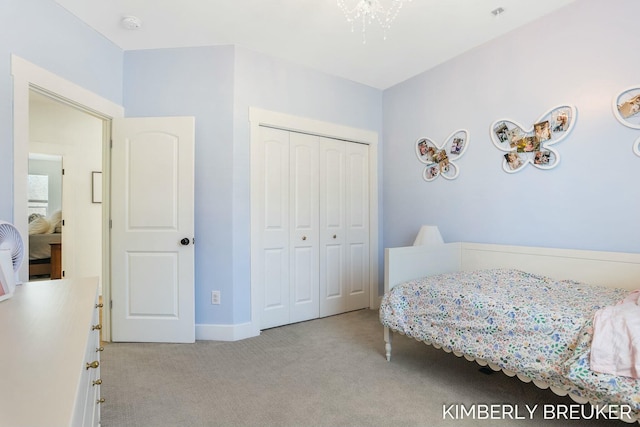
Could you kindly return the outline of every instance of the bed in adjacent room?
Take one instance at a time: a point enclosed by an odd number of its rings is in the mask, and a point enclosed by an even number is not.
[[[380,310],[380,319],[385,329],[386,355],[391,358],[392,333],[396,332],[464,357],[528,382],[532,381],[540,388],[550,388],[558,395],[568,395],[578,402],[605,405],[612,411],[621,410],[629,421],[640,417],[640,380],[633,366],[640,363],[636,354],[624,355],[624,350],[634,354],[634,346],[640,346],[640,331],[633,322],[640,319],[636,278],[640,278],[640,254],[631,254],[462,243],[387,249],[385,255],[385,291]],[[631,333],[611,333],[611,324],[617,332],[629,328]],[[618,316],[623,312],[629,317],[621,321]],[[591,369],[591,363],[597,363],[598,371]],[[599,333],[594,341],[594,328]]]
[[[42,278],[60,278],[61,266],[61,249],[62,239],[61,212],[57,211],[49,217],[38,215],[32,215],[29,219],[29,279]]]

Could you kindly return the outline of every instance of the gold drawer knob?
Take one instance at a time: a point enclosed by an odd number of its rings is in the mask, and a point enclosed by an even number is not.
[[[100,379],[98,379],[92,382],[94,383],[92,384],[93,386],[100,385],[102,384],[102,380]]]
[[[92,330],[101,330],[102,326],[101,328],[101,324],[95,324],[97,325],[93,325],[91,329]]]
[[[100,346],[102,347],[97,347],[96,350],[96,352],[100,352],[104,351],[104,347]]]
[[[101,398],[97,400],[96,403],[99,404],[103,403],[105,402],[105,398]]]
[[[86,363],[86,368],[87,370],[91,368],[95,369],[99,367],[99,361],[94,361],[90,363]]]

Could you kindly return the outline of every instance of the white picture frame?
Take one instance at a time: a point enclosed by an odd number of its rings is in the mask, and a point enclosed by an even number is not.
[[[92,203],[98,203],[96,204],[102,203],[102,172],[98,171],[93,171],[92,174]]]

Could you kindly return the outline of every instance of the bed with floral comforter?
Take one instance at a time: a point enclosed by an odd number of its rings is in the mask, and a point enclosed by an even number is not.
[[[640,414],[640,380],[597,373],[589,370],[589,347],[593,333],[592,320],[597,309],[617,303],[628,294],[628,290],[589,285],[573,281],[559,281],[538,275],[510,269],[496,269],[443,274],[410,281],[396,286],[383,297],[380,312],[381,323],[392,330],[429,344],[433,344],[475,359],[483,360],[498,367],[563,390],[594,403],[628,404]]]

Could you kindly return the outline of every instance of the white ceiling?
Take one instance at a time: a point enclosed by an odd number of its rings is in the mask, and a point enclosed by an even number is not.
[[[223,45],[233,44],[381,89],[385,89],[418,74],[462,53],[545,15],[576,0],[414,0],[405,4],[383,41],[382,30],[375,24],[368,28],[364,45],[359,26],[352,32],[335,0],[55,0],[61,5],[124,50]],[[141,29],[134,31],[124,29],[120,24],[121,18],[132,14],[142,21]],[[496,19],[490,11],[502,6],[505,12]],[[380,0],[387,6],[393,0]],[[358,0],[345,0],[354,5]]]

